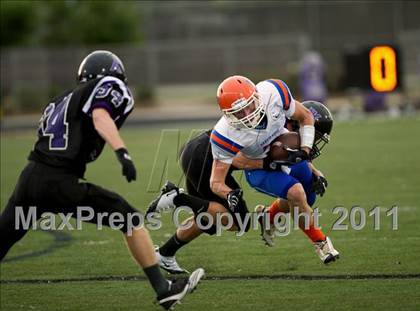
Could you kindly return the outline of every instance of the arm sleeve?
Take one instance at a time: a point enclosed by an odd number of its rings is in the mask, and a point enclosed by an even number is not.
[[[275,87],[280,97],[282,103],[282,107],[284,111],[287,118],[291,118],[295,111],[295,102],[289,88],[286,83],[281,80],[277,79],[269,79],[271,80],[266,80],[270,83]]]
[[[232,164],[234,156],[234,155],[228,153],[224,150],[216,145],[212,142],[211,147],[212,147],[212,151],[213,159],[218,160],[224,163],[228,164]]]
[[[210,140],[212,148],[213,159],[218,160],[224,163],[231,164],[235,156],[243,147],[228,138],[224,136],[214,129],[210,136]]]
[[[114,77],[106,77],[98,82],[84,106],[82,107],[83,112],[90,116],[92,115],[92,111],[97,108],[101,108],[106,109],[114,121],[129,114],[133,110],[134,102],[130,91],[124,82]]]

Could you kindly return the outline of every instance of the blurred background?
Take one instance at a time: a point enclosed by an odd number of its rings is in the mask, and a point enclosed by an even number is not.
[[[85,1],[67,0],[63,1],[1,1],[1,116],[3,129],[26,126],[36,126],[36,117],[49,99],[66,89],[74,87],[78,65],[85,55],[96,48],[114,51],[124,61],[130,85],[136,98],[136,110],[131,122],[156,122],[160,120],[216,119],[218,115],[215,94],[218,83],[231,74],[246,75],[256,82],[269,78],[280,78],[288,84],[295,98],[300,100],[315,99],[327,103],[338,119],[364,117],[368,111],[391,117],[410,114],[420,107],[420,1]],[[387,82],[391,70],[398,80],[385,91],[377,91],[372,85],[372,60],[369,53],[376,46],[390,46],[395,55],[379,57],[379,83]]]

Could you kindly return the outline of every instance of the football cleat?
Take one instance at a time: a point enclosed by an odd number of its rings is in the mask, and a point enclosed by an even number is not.
[[[169,181],[168,180],[162,188],[160,193],[158,197],[150,203],[146,212],[146,216],[147,215],[151,213],[160,213],[160,212],[168,209],[172,209],[176,208],[176,207],[173,201],[176,196],[180,193],[184,192],[183,188],[179,188]]]
[[[328,236],[325,241],[322,241],[314,243],[316,253],[324,264],[327,264],[338,259],[339,259],[339,253],[333,246],[331,241]]]
[[[275,230],[275,226],[272,224],[268,224],[266,220],[270,221],[267,217],[267,210],[265,206],[263,205],[257,205],[254,210],[256,213],[260,214],[257,218],[261,228],[261,235],[262,239],[265,243],[266,246],[273,247],[275,243],[274,244]]]
[[[175,256],[164,256],[160,254],[158,246],[155,246],[155,252],[158,262],[159,266],[166,271],[172,274],[190,273],[187,270],[180,267],[175,258]]]
[[[157,297],[157,303],[162,306],[166,310],[173,310],[176,304],[179,304],[182,298],[184,298],[188,293],[192,293],[195,289],[200,281],[204,276],[205,273],[203,268],[198,268],[197,270],[193,271],[189,277],[178,279],[171,282],[170,287],[168,292],[164,294]]]

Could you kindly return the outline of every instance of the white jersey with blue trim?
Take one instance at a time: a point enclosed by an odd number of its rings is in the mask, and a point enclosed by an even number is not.
[[[256,129],[251,129],[237,128],[230,125],[224,116],[219,120],[213,129],[210,138],[212,148],[213,158],[225,163],[231,164],[236,154],[240,151],[246,156],[252,159],[258,159],[265,158],[269,150],[269,145],[275,138],[288,131],[285,127],[286,118],[290,118],[294,114],[295,108],[295,102],[288,87],[282,80],[271,79],[260,82],[256,85],[257,91],[266,114],[265,118]]]

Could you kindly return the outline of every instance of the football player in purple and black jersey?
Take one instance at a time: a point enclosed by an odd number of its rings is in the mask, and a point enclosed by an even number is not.
[[[168,281],[160,272],[152,242],[146,229],[140,226],[140,217],[130,219],[136,228],[129,231],[129,217],[138,211],[120,195],[88,182],[80,181],[83,177],[88,163],[96,160],[100,155],[106,142],[115,152],[116,156],[122,167],[122,173],[129,182],[136,180],[136,168],[118,131],[133,109],[134,103],[131,93],[126,83],[125,69],[120,59],[114,54],[108,51],[95,51],[87,56],[82,62],[78,70],[77,85],[73,90],[67,91],[50,102],[44,109],[40,122],[38,133],[38,139],[28,157],[29,161],[20,176],[14,191],[0,217],[0,261],[5,257],[11,247],[27,233],[29,228],[15,227],[17,215],[16,211],[19,206],[27,219],[31,207],[36,207],[38,219],[45,212],[77,215],[77,207],[92,207],[95,216],[88,222],[97,223],[101,220],[104,225],[111,226],[111,215],[118,212],[124,219],[121,229],[131,254],[144,271],[156,293],[158,303],[166,309],[171,308],[195,288],[204,274],[204,270],[200,268],[194,271],[189,277]]]

